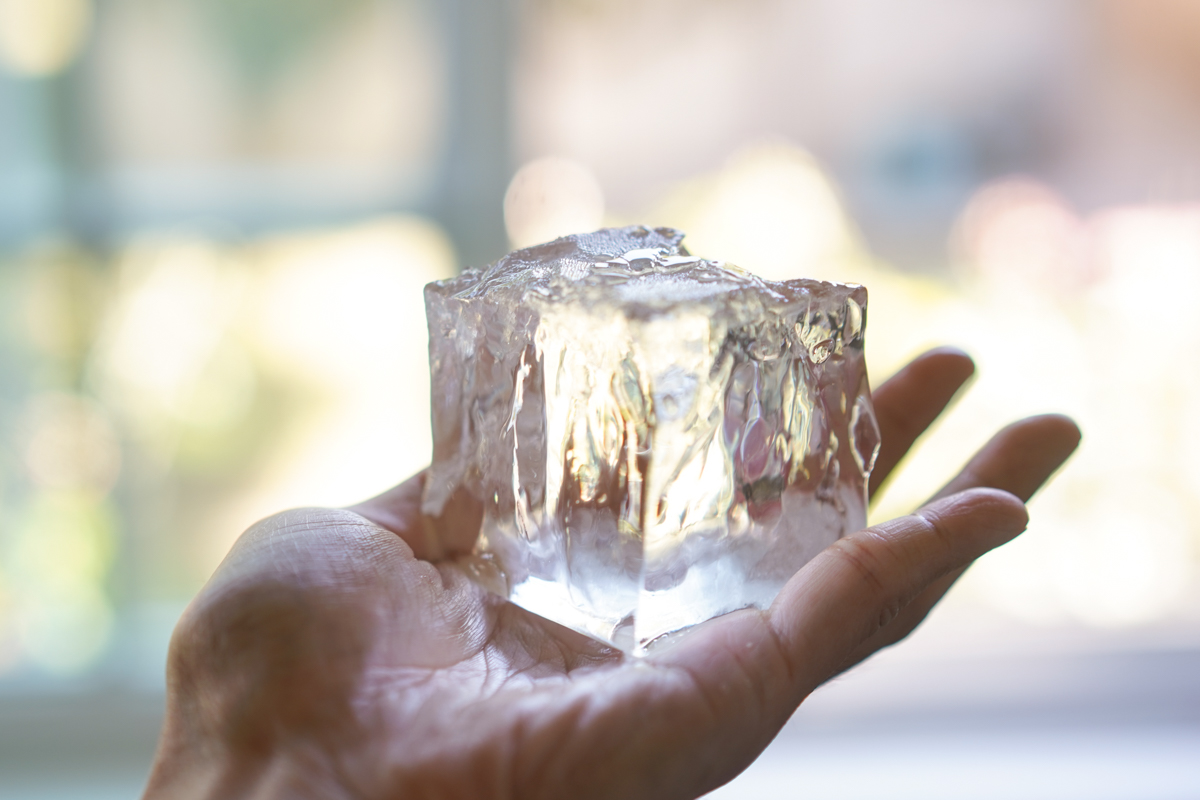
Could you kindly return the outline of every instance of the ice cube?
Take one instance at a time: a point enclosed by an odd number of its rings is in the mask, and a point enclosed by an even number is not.
[[[432,377],[434,458],[426,482],[422,511],[435,517],[463,490],[484,506],[476,554],[499,568],[499,592],[537,614],[638,654],[657,637],[743,607],[767,608],[788,578],[826,546],[865,524],[866,486],[879,444],[863,356],[866,289],[812,280],[766,281],[734,266],[690,256],[677,230],[628,227],[572,236],[510,254],[496,263],[426,287]]]

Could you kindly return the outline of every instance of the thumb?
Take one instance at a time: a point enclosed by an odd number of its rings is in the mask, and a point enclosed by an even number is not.
[[[934,502],[914,514],[868,528],[840,540],[821,553],[786,585],[770,609],[769,622],[793,668],[794,686],[802,692],[797,701],[840,669],[852,650],[891,621],[922,590],[943,575],[962,568],[986,552],[1013,539],[1025,529],[1028,519],[1023,502],[1005,491],[981,488],[965,491]]]

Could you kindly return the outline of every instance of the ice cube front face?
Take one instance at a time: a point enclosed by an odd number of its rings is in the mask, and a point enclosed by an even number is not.
[[[426,286],[433,393],[434,459],[426,480],[422,511],[436,517],[464,490],[485,509],[476,555],[499,570],[497,589],[528,610],[637,654],[653,639],[735,609],[768,606],[786,581],[820,550],[866,523],[866,486],[879,444],[863,357],[866,289],[811,280],[765,281],[733,266],[690,256],[677,230],[631,227],[568,237],[511,254],[494,265]]]

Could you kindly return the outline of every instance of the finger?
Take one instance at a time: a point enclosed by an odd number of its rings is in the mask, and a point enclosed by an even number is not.
[[[975,487],[990,487],[1008,492],[1027,502],[1073,453],[1080,441],[1080,432],[1073,421],[1061,415],[1046,415],[1022,420],[1007,427],[994,436],[970,461],[956,477],[934,496],[932,502]],[[940,577],[900,612],[897,618],[858,648],[844,667],[849,668],[880,649],[899,641],[913,631],[965,570],[965,566]]]
[[[989,486],[1009,492],[1027,502],[1077,448],[1081,440],[1081,433],[1074,421],[1064,415],[1049,414],[1028,418],[1009,425],[994,436],[943,489],[934,496],[933,501],[976,486]]]
[[[725,781],[755,758],[811,691],[833,675],[862,641],[868,639],[929,583],[1019,534],[1027,520],[1022,503],[1010,494],[979,488],[936,502],[921,512],[855,533],[826,549],[789,581],[768,611],[744,610],[716,618],[652,646],[645,663],[687,676],[686,682],[722,732],[720,746],[705,763]],[[677,731],[674,735],[684,737],[691,731]]]
[[[689,797],[703,794],[735,776],[760,754],[806,696],[839,668],[849,653],[881,627],[930,582],[1019,534],[1027,520],[1022,502],[1008,493],[978,488],[937,502],[917,514],[861,531],[830,546],[789,581],[768,611],[748,609],[725,615],[651,644],[642,668],[623,673],[646,685],[638,695],[638,732],[651,731],[653,742],[671,741],[691,755],[680,783],[691,782]]]
[[[416,557],[423,560],[434,561],[470,552],[478,536],[482,519],[482,506],[462,489],[456,492],[447,503],[442,514],[434,518],[423,515],[421,508],[426,471],[422,471],[394,488],[366,501],[347,508],[399,536],[411,547]]]
[[[930,351],[918,357],[873,392],[873,399],[881,436],[881,446],[870,481],[870,493],[874,495],[916,440],[942,412],[962,386],[974,374],[974,364],[965,353],[950,347]]]
[[[900,518],[848,536],[825,550],[786,585],[772,607],[770,620],[801,678],[800,685],[814,687],[841,670],[852,655],[894,623],[903,610],[939,580],[962,569],[984,553],[1013,539],[1024,530],[1028,519],[1023,503],[1010,493],[994,489],[976,488],[933,502],[912,516]]]

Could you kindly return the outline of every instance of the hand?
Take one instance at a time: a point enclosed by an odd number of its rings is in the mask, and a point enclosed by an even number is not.
[[[704,623],[637,661],[481,591],[449,561],[430,562],[441,543],[428,540],[419,511],[421,475],[380,497],[349,510],[297,510],[268,519],[247,531],[183,616],[173,637],[168,666],[168,710],[147,797],[484,798],[694,798],[737,776],[766,747],[804,698],[831,676],[910,633],[971,561],[1024,530],[1026,500],[1076,448],[1079,432],[1066,417],[1048,416],[1023,420],[1001,431],[930,503],[912,515],[849,535],[823,552],[788,583],[769,611],[744,610]],[[932,351],[913,362],[874,393],[883,442],[871,488],[876,489],[974,370],[969,358],[954,351]]]

